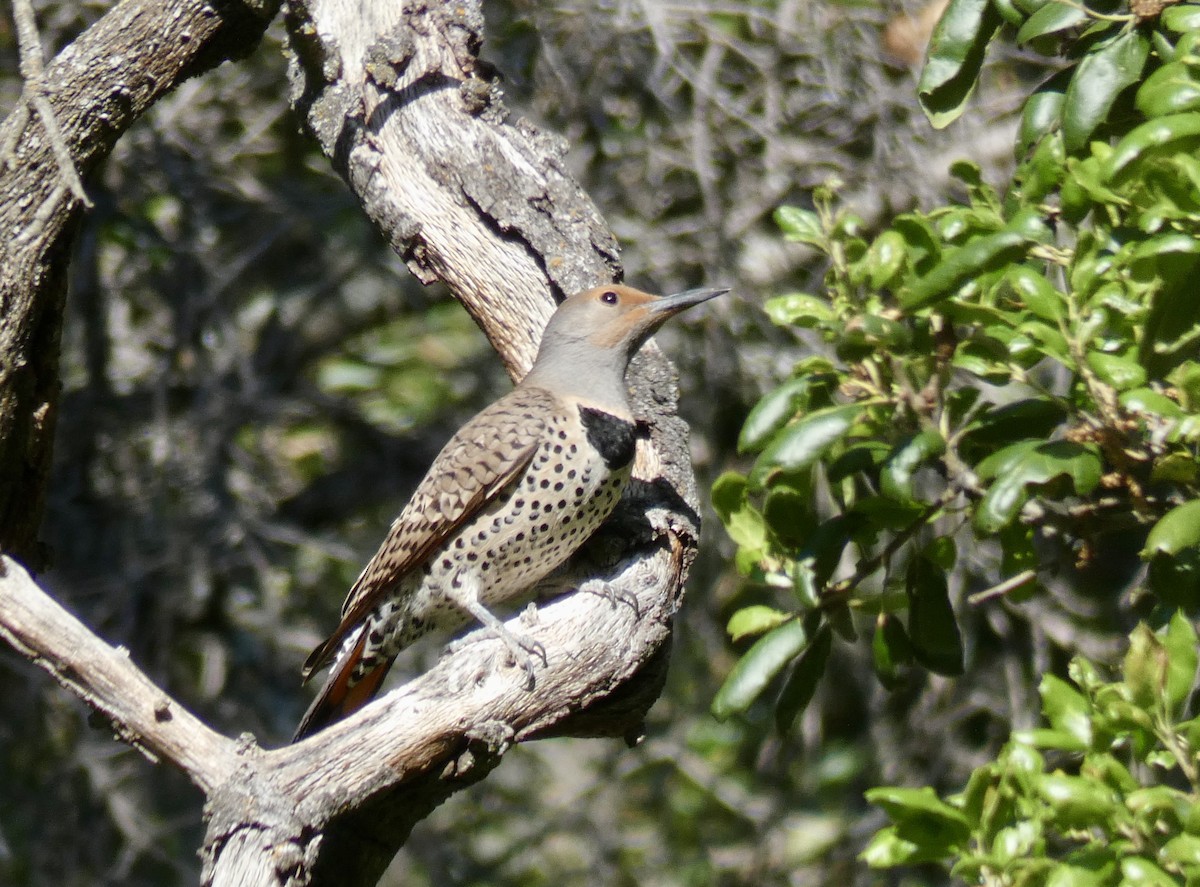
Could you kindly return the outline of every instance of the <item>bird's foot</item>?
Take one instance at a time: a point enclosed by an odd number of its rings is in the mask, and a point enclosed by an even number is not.
[[[469,611],[497,638],[507,647],[513,658],[514,663],[523,667],[527,676],[527,690],[532,690],[536,684],[534,657],[540,658],[544,667],[548,665],[548,657],[544,646],[537,640],[513,633],[495,616],[481,604],[474,603],[468,606]]]
[[[640,618],[640,607],[636,594],[625,589],[618,588],[607,582],[600,580],[592,580],[581,585],[579,590],[605,598],[614,608],[619,602],[628,606],[633,610],[635,618]]]

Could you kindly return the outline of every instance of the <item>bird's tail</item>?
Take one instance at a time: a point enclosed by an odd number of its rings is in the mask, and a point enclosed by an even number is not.
[[[388,672],[393,660],[388,659],[356,681],[351,680],[365,646],[367,631],[364,626],[352,648],[336,661],[319,693],[302,718],[293,736],[293,742],[297,742],[346,717],[367,703],[374,697]]]

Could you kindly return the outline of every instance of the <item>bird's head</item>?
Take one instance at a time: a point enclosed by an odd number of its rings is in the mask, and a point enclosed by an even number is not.
[[[699,288],[668,296],[657,296],[621,284],[611,284],[593,288],[570,297],[561,304],[549,322],[543,336],[542,349],[554,349],[563,344],[572,349],[593,350],[620,356],[625,362],[670,318],[688,308],[727,292],[727,288]]]

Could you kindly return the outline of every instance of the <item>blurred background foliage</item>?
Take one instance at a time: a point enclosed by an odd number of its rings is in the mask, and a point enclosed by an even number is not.
[[[73,265],[63,344],[64,391],[45,539],[54,557],[44,583],[108,641],[125,645],[148,674],[224,733],[253,732],[266,746],[284,742],[305,704],[298,664],[334,622],[345,590],[451,429],[510,385],[482,337],[442,291],[418,287],[372,229],[290,112],[278,24],[253,56],[183,85],[125,137],[89,190],[97,208],[84,220]],[[503,74],[509,106],[569,140],[574,170],[619,236],[629,281],[662,292],[704,283],[733,285],[738,296],[667,331],[664,344],[678,366],[702,490],[728,469],[749,469],[736,444],[750,407],[789,376],[801,355],[830,353],[820,336],[773,325],[761,309],[769,296],[819,289],[829,263],[813,245],[781,237],[772,215],[781,203],[812,210],[814,189],[837,176],[841,202],[871,236],[898,214],[967,196],[950,163],[968,158],[996,185],[1009,179],[1019,110],[1027,89],[1059,62],[995,46],[968,111],[951,129],[933,131],[917,103],[917,66],[936,11],[911,1],[643,3],[489,3],[486,55]],[[601,741],[552,741],[519,747],[486,782],[452,799],[416,830],[385,883],[731,885],[937,883],[942,869],[873,872],[855,857],[887,819],[862,793],[884,783],[954,788],[995,755],[1011,729],[1035,724],[1040,673],[1080,653],[1113,662],[1125,631],[1095,628],[1096,607],[1063,581],[1030,605],[972,608],[961,627],[966,649],[988,648],[988,666],[958,681],[922,672],[891,694],[875,679],[870,651],[849,643],[830,646],[828,675],[788,732],[775,730],[772,705],[759,702],[733,721],[714,721],[708,705],[748,643],[730,644],[724,623],[756,593],[734,569],[735,547],[711,512],[676,633],[670,681],[636,750]],[[0,650],[0,882],[8,884],[192,884],[202,832],[198,796],[181,777],[147,763],[91,724],[83,707],[14,654]],[[45,49],[57,52],[111,4],[36,2]],[[0,108],[10,109],[19,91],[12,24],[0,19]],[[396,670],[414,672],[436,649],[423,649]]]

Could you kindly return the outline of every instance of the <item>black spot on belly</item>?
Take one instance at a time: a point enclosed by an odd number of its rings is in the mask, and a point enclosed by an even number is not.
[[[589,442],[597,451],[610,470],[615,470],[629,464],[633,457],[636,443],[636,427],[634,423],[603,411],[581,406],[579,412]]]

